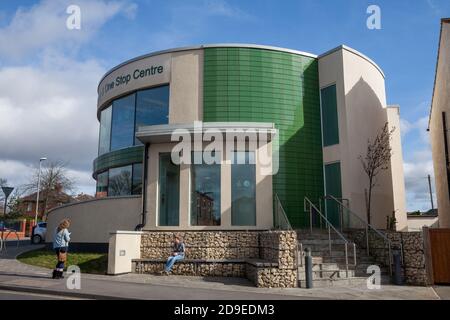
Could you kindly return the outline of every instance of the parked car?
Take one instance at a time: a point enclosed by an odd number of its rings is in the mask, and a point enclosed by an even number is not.
[[[34,225],[32,233],[31,237],[31,240],[32,244],[39,244],[45,240],[46,233],[47,229],[47,223],[45,222],[39,222],[35,227]]]

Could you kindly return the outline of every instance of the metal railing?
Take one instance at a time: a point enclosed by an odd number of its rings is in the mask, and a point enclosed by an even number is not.
[[[4,250],[6,253],[7,251],[6,245],[10,235],[12,233],[14,234],[17,240],[16,241],[16,248],[19,248],[20,238],[17,231],[15,230],[7,229],[5,228],[0,230],[0,252],[2,252]]]
[[[341,224],[341,231],[345,227],[350,230],[353,229],[363,229],[365,234],[366,250],[368,256],[370,256],[371,251],[370,246],[370,240],[369,238],[371,233],[376,236],[383,240],[383,249],[388,249],[388,262],[390,275],[392,276],[393,270],[392,271],[393,259],[393,246],[391,240],[384,234],[366,221],[354,212],[346,205],[332,195],[328,195],[323,198],[326,200],[331,200],[335,202],[339,207],[339,213]],[[403,265],[403,250],[401,242],[399,247],[400,253],[401,262]],[[352,222],[352,218],[356,218],[356,223]],[[344,217],[344,210],[348,215]]]
[[[346,275],[348,278],[349,270],[349,265],[348,246],[352,244],[353,250],[353,266],[356,266],[356,247],[355,243],[348,241],[342,233],[336,229],[326,216],[324,216],[320,210],[306,197],[304,199],[304,211],[309,212],[310,232],[313,233],[313,224],[314,226],[313,220],[314,214],[318,215],[320,226],[321,229],[323,224],[328,231],[328,242],[329,248],[330,258],[332,258],[332,249],[331,230],[338,235],[340,239],[344,242],[345,256]]]
[[[274,225],[275,229],[282,230],[289,230],[289,231],[293,230],[293,229],[288,219],[284,209],[282,206],[281,202],[277,194],[275,194],[274,197],[274,212],[275,214],[274,219],[275,217]]]
[[[290,223],[285,211],[277,194],[275,192],[274,197],[274,225],[276,229],[280,230],[284,230],[293,231],[292,225]],[[295,255],[295,267],[297,274],[297,279],[299,279],[299,266],[302,267],[303,265],[303,250],[302,243],[298,244],[297,240],[297,245],[294,253]],[[300,259],[299,256],[299,251],[300,253]]]

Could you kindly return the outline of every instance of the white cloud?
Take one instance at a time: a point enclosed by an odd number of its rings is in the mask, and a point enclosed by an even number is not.
[[[252,16],[245,12],[240,9],[241,8],[231,6],[228,2],[221,0],[209,0],[205,2],[206,11],[207,13],[213,15],[223,16],[231,18],[242,19],[251,19]]]
[[[173,6],[170,10],[170,16],[167,20],[166,26],[161,30],[150,33],[151,42],[159,44],[157,49],[165,49],[177,46],[184,43],[192,44],[191,40],[194,35],[197,37],[213,26],[220,17],[236,21],[248,20],[255,20],[255,17],[236,6],[230,4],[224,0],[206,0],[199,2],[186,2],[181,5]]]
[[[426,0],[427,3],[429,7],[436,16],[441,16],[442,14],[440,13],[442,13],[440,9],[437,4],[436,4],[434,0]]]
[[[436,207],[436,200],[434,192],[434,178],[433,163],[431,153],[427,148],[419,151],[414,152],[409,162],[404,162],[404,169],[405,185],[407,193],[407,201],[408,211],[413,211],[420,210],[425,211],[431,209],[431,202],[429,190],[429,186],[427,177],[430,175],[432,179],[432,187],[434,200],[434,204]]]
[[[0,69],[0,125],[2,132],[0,136],[0,143],[3,159],[19,159],[27,162],[38,158],[43,155],[56,159],[69,160],[76,167],[86,166],[87,162],[92,160],[95,152],[98,135],[98,123],[96,119],[96,84],[105,70],[95,61],[78,62],[66,59],[64,64],[49,67],[44,65],[37,67],[10,67]]]
[[[91,39],[94,34],[110,19],[121,12],[128,18],[133,18],[136,11],[136,5],[132,3],[121,1],[79,0],[75,2],[81,9],[81,30],[70,30],[66,28],[66,21],[69,15],[66,12],[67,7],[74,2],[70,0],[44,0],[39,3],[29,8],[20,7],[16,12],[10,23],[6,26],[0,29],[0,43],[5,44],[0,46],[0,56],[11,58],[16,60],[28,54],[36,54],[36,50],[52,46],[63,48],[77,46]]]
[[[413,128],[413,124],[407,120],[405,119],[400,119],[400,130],[402,137],[407,135]]]
[[[51,161],[62,161],[67,163],[69,174],[76,178],[77,186],[79,191],[94,193],[95,181],[91,178],[92,162],[97,154],[98,132],[98,123],[96,116],[97,83],[105,70],[98,60],[92,59],[81,61],[75,59],[76,51],[70,51],[90,39],[110,19],[120,13],[124,13],[128,18],[134,18],[137,6],[127,1],[80,0],[75,3],[81,7],[82,31],[69,31],[65,26],[67,16],[66,9],[71,1],[60,0],[54,1],[45,0],[29,8],[19,8],[8,25],[0,29],[0,42],[9,44],[0,46],[0,57],[20,59],[23,65],[0,65],[0,177],[8,179],[10,185],[19,186],[27,183],[41,156],[45,156]],[[22,56],[30,56],[35,59],[28,60]]]

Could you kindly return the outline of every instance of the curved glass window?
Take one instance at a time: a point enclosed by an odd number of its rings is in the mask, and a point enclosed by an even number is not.
[[[108,170],[97,175],[97,182],[96,193],[96,197],[105,197],[107,196],[108,186]]]
[[[163,86],[159,87],[150,89],[137,92],[136,103],[136,117],[135,132],[137,131],[139,126],[153,125],[162,124],[168,124],[168,108],[169,86]],[[135,144],[138,145],[142,143],[135,137]]]
[[[132,189],[131,193],[134,195],[137,195],[142,194],[142,169],[143,165],[140,163],[138,163],[133,165],[132,185]]]
[[[101,112],[100,121],[99,147],[99,155],[109,152],[110,148],[111,128],[112,106],[109,106],[109,107],[105,109]]]
[[[127,147],[132,146],[134,141],[134,132],[135,104],[135,94],[133,94],[117,100],[113,102],[112,122],[111,127],[111,151]]]
[[[97,175],[97,181],[96,196],[97,198],[109,196],[110,197],[116,196],[137,195],[142,194],[142,163],[135,163],[135,164],[122,167],[112,168]]]
[[[113,101],[111,106],[103,110],[100,115],[99,155],[119,149],[141,144],[141,142],[135,138],[135,134],[139,126],[155,125],[168,123],[169,107],[169,85],[162,86],[139,91]]]
[[[130,195],[131,191],[132,177],[132,166],[130,165],[128,166],[109,169],[109,177],[108,192],[108,196],[119,196]]]

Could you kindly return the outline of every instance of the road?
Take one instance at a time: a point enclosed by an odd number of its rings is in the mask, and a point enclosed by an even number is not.
[[[22,292],[9,291],[5,290],[0,290],[0,300],[74,300],[74,298],[65,297],[49,295],[32,293]]]

